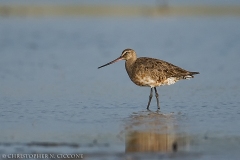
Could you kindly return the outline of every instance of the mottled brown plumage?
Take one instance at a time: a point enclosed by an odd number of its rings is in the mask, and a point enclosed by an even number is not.
[[[125,67],[128,74],[130,78],[136,85],[141,86],[147,86],[151,87],[151,91],[150,93],[149,100],[147,108],[148,110],[152,97],[152,88],[154,88],[157,101],[158,109],[160,109],[157,90],[156,91],[156,87],[163,85],[169,85],[173,84],[179,80],[193,78],[194,73],[195,74],[199,74],[199,72],[190,72],[174,65],[168,62],[161,60],[152,58],[144,57],[137,58],[137,56],[134,50],[130,49],[125,49],[122,53],[120,57],[115,60],[104,65],[99,67],[100,68],[116,62],[120,60],[125,60]]]

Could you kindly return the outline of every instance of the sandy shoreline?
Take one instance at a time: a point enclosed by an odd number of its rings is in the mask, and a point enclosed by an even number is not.
[[[110,6],[100,5],[0,5],[0,16],[59,16],[194,16],[192,15],[201,16],[215,15],[219,16],[223,15],[227,15],[240,16],[240,6],[139,6],[119,5],[115,6],[115,5]]]

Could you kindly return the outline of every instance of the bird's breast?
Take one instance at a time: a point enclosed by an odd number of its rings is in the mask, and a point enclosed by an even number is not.
[[[131,79],[136,85],[140,86],[144,86],[155,87],[160,85],[160,83],[152,78],[153,77],[147,76],[137,76],[139,75],[132,77]]]
[[[174,77],[166,78],[158,78],[154,79],[153,77],[149,76],[136,76],[130,79],[136,84],[136,85],[141,86],[156,87],[164,85],[169,85],[173,84],[178,80]]]

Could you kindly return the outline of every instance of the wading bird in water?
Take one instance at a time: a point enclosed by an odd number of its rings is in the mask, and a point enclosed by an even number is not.
[[[149,100],[147,105],[147,109],[149,109],[149,106],[151,102],[153,89],[154,88],[157,101],[157,106],[160,110],[159,97],[156,87],[164,85],[170,85],[182,79],[187,79],[194,78],[194,74],[199,74],[199,72],[191,72],[183,69],[168,62],[162,60],[151,58],[145,57],[141,57],[137,58],[136,52],[132,49],[125,49],[120,56],[120,57],[106,64],[99,67],[98,68],[98,69],[106,66],[121,60],[125,60],[125,67],[128,74],[132,82],[139,86],[146,86],[151,87],[150,91]]]

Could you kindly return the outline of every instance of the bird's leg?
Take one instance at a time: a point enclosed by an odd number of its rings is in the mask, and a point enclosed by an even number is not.
[[[158,95],[156,87],[154,87],[155,93],[156,98],[157,102],[158,109],[160,110],[159,99],[159,95]]]
[[[148,103],[147,108],[149,111],[149,106],[151,102],[152,96],[152,91],[153,93],[152,87],[150,91],[149,99]]]

